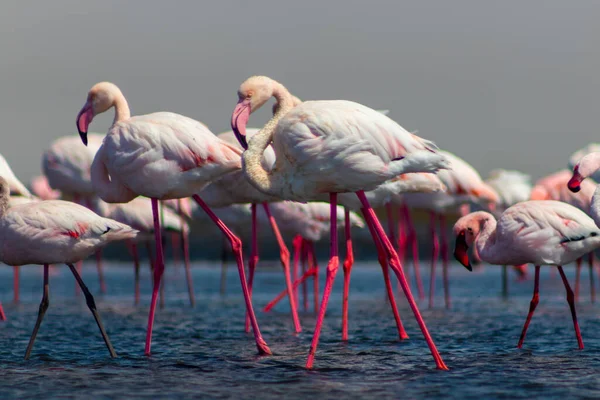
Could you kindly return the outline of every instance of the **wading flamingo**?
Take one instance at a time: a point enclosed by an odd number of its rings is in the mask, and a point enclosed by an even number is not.
[[[73,263],[85,258],[109,242],[135,238],[137,232],[128,226],[99,216],[90,210],[74,203],[57,200],[34,202],[8,208],[9,188],[5,179],[0,177],[0,251],[0,261],[10,265],[44,264],[44,289],[37,320],[24,359],[29,358],[35,339],[48,305],[48,280],[49,264],[64,263],[68,265],[85,296],[86,302],[96,321],[111,357],[117,356],[104,329],[96,309],[94,299],[82,280]]]
[[[158,200],[192,197],[217,225],[228,239],[235,254],[247,310],[250,316],[257,347],[261,354],[272,354],[262,336],[253,310],[245,276],[241,242],[217,217],[197,194],[209,183],[224,174],[237,170],[241,167],[240,150],[219,139],[203,124],[190,118],[170,112],[161,112],[132,117],[125,97],[117,86],[108,82],[102,82],[93,86],[89,92],[85,104],[77,116],[76,122],[81,139],[86,145],[88,127],[95,116],[114,107],[115,113],[113,123],[94,159],[91,169],[92,183],[98,195],[109,203],[128,202],[141,195],[152,198],[157,264],[155,268],[153,291],[148,321],[145,354],[150,355],[152,331],[157,300],[164,267],[164,260],[159,217]]]
[[[242,83],[238,92],[239,100],[232,115],[232,127],[239,141],[247,149],[243,155],[243,169],[256,188],[267,194],[291,200],[302,201],[318,200],[329,195],[331,247],[325,287],[306,367],[312,368],[321,328],[333,282],[339,266],[337,239],[337,192],[356,192],[361,201],[367,224],[373,227],[373,240],[382,243],[391,265],[399,280],[439,369],[447,369],[424,323],[403,272],[398,256],[365,197],[364,191],[372,190],[386,181],[406,172],[434,172],[449,165],[447,160],[438,153],[434,144],[409,133],[393,121],[375,110],[350,101],[308,101],[294,107],[292,96],[283,85],[267,77],[255,76]],[[262,106],[271,97],[275,97],[281,107],[273,117],[252,140],[248,148],[245,136],[245,128],[250,115]],[[263,153],[272,140],[276,156],[276,162],[272,171],[267,171],[261,164]]]
[[[562,265],[569,263],[600,246],[600,230],[591,218],[582,211],[566,203],[549,200],[547,201],[528,201],[517,204],[509,208],[496,220],[491,214],[481,211],[470,214],[458,220],[453,229],[456,239],[454,255],[467,269],[471,270],[467,252],[469,246],[475,245],[482,260],[495,265],[516,265],[531,263],[535,265],[535,276],[534,291],[529,311],[518,345],[522,347],[529,324],[539,300],[539,278],[541,265],[556,265],[565,286],[579,348],[584,349],[576,314],[573,292],[564,273]]]

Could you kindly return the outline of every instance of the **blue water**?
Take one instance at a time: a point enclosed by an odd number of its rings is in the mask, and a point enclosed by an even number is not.
[[[444,309],[441,291],[436,295],[437,307],[428,311],[426,302],[419,302],[425,319],[450,372],[437,371],[405,299],[400,299],[400,312],[411,339],[398,342],[394,321],[385,297],[381,271],[376,264],[357,263],[353,271],[350,298],[350,342],[340,343],[342,270],[337,277],[321,339],[313,372],[303,369],[315,322],[312,311],[300,314],[304,332],[294,336],[285,301],[269,314],[258,310],[283,287],[282,273],[273,264],[263,263],[256,277],[255,304],[262,333],[275,355],[259,358],[251,335],[243,333],[244,308],[236,268],[229,266],[226,296],[219,295],[219,270],[216,263],[196,262],[193,267],[197,307],[190,309],[182,270],[168,266],[166,273],[166,306],[156,314],[152,358],[143,355],[146,322],[150,291],[150,272],[142,270],[142,305],[133,307],[132,287],[133,271],[127,263],[105,265],[109,293],[100,296],[93,263],[85,263],[83,277],[96,297],[98,308],[119,357],[111,360],[82,296],[74,295],[74,280],[67,267],[58,267],[50,276],[50,305],[29,361],[22,360],[36,317],[41,294],[42,267],[22,268],[20,305],[12,305],[12,269],[0,268],[0,294],[9,320],[0,324],[0,398],[111,398],[116,397],[239,398],[290,398],[317,395],[323,398],[464,398],[600,397],[600,325],[597,316],[600,305],[590,305],[586,273],[578,309],[585,350],[578,350],[561,279],[548,268],[542,271],[540,302],[523,350],[515,348],[529,305],[533,281],[510,282],[510,298],[503,301],[500,295],[500,269],[494,266],[473,274],[454,264],[451,270],[452,310]],[[574,268],[566,268],[571,279]]]

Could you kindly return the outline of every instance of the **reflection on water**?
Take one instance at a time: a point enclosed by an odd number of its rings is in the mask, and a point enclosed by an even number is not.
[[[425,319],[451,372],[437,371],[405,300],[400,300],[401,316],[411,339],[397,342],[394,321],[386,300],[380,269],[374,264],[358,264],[353,271],[350,299],[349,343],[340,343],[342,270],[338,276],[322,333],[314,371],[303,370],[315,319],[309,311],[301,315],[304,332],[295,336],[285,301],[269,314],[258,311],[283,287],[282,273],[277,269],[258,270],[255,286],[255,306],[263,334],[275,355],[258,358],[252,337],[243,333],[243,301],[235,268],[229,268],[228,292],[224,298],[219,295],[219,270],[198,262],[193,271],[198,303],[195,309],[188,308],[183,270],[170,268],[166,273],[166,307],[157,313],[152,358],[143,357],[146,320],[150,291],[149,272],[143,271],[142,307],[133,307],[132,268],[126,264],[105,265],[109,293],[95,299],[119,358],[111,361],[82,296],[74,296],[74,282],[67,267],[59,268],[50,278],[50,306],[29,362],[22,360],[36,316],[41,293],[42,267],[25,267],[22,272],[21,305],[11,305],[12,277],[10,268],[0,268],[0,292],[9,320],[0,324],[0,398],[44,398],[60,396],[87,397],[141,396],[156,397],[269,398],[314,395],[354,397],[377,396],[411,398],[474,398],[491,397],[524,398],[534,396],[600,396],[600,380],[596,377],[600,364],[600,327],[597,316],[599,306],[590,305],[587,290],[583,290],[578,310],[586,350],[578,351],[569,311],[560,279],[543,269],[539,304],[522,351],[515,348],[528,309],[533,282],[511,282],[509,301],[500,300],[500,268],[490,266],[486,271],[470,273],[455,264],[451,269],[452,311],[443,310],[443,297],[438,293],[438,309],[426,310],[426,302],[420,302]],[[99,293],[93,264],[85,264],[84,278],[93,293]],[[584,278],[582,289],[588,289]]]

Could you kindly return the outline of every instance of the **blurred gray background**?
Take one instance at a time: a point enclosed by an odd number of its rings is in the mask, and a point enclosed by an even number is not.
[[[40,170],[40,154],[56,136],[76,133],[75,118],[92,84],[107,79],[121,87],[134,114],[170,110],[205,122],[215,133],[229,129],[229,118],[237,99],[235,90],[249,75],[264,74],[279,80],[302,99],[351,99],[375,108],[390,108],[390,118],[471,162],[484,176],[495,167],[521,168],[537,177],[565,166],[569,153],[591,141],[599,140],[600,80],[600,1],[388,1],[309,0],[295,1],[97,1],[63,0],[32,2],[4,0],[0,6],[0,119],[2,126],[0,151],[25,183]],[[90,131],[106,132],[112,119],[112,112],[93,121]],[[250,125],[259,126],[269,116],[267,107],[251,118]]]

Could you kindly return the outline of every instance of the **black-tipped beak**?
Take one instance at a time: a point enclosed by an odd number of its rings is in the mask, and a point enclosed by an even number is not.
[[[91,123],[94,116],[92,107],[89,103],[86,103],[77,116],[76,123],[80,137],[83,143],[86,147],[88,143],[87,135],[88,129],[89,124]]]
[[[231,122],[231,126],[234,133],[238,141],[242,147],[246,150],[248,146],[246,138],[246,127],[251,111],[251,105],[249,99],[245,99],[238,102],[232,114]]]
[[[87,132],[85,132],[79,131],[79,134],[82,141],[85,146],[89,145],[88,144]]]
[[[570,191],[574,192],[575,193],[579,192],[581,189],[582,176],[579,174],[578,169],[579,168],[575,167],[573,174],[567,185]]]
[[[467,270],[472,271],[472,267],[468,255],[468,246],[466,242],[466,237],[464,231],[459,233],[456,239],[455,247],[454,252],[454,256]]]

